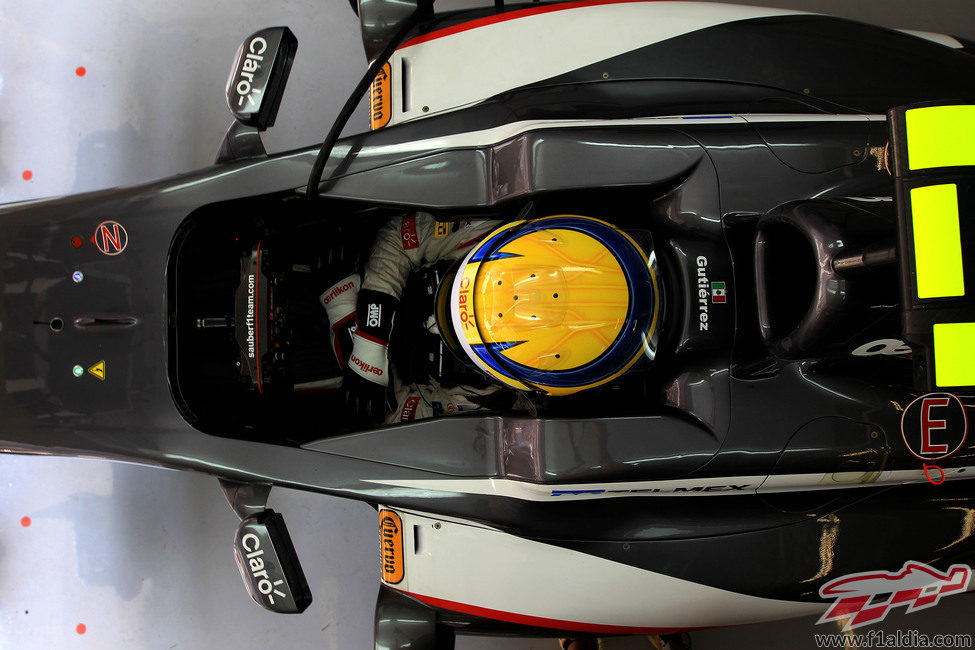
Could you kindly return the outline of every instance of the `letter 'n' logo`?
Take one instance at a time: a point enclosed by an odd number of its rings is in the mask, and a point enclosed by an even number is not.
[[[128,239],[126,230],[119,222],[112,220],[107,220],[99,224],[91,240],[102,253],[109,256],[114,256],[119,254],[126,248]]]

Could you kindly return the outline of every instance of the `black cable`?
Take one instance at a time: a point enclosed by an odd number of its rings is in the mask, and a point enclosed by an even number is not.
[[[371,64],[353,92],[349,97],[325,139],[313,165],[306,189],[307,198],[314,199],[319,195],[319,188],[324,170],[331,152],[348,120],[379,72],[412,29],[417,25],[422,16],[430,6],[430,2],[421,1],[417,5],[416,10],[406,19],[381,52]]]

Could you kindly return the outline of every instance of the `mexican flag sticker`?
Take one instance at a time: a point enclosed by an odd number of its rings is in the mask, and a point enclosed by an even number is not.
[[[711,287],[712,303],[726,303],[726,282],[711,282]]]

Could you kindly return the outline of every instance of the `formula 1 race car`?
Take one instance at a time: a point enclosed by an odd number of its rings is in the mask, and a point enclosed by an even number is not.
[[[363,41],[370,66],[323,145],[268,156],[259,133],[273,124],[298,42],[287,27],[264,28],[243,41],[227,85],[228,103],[235,117],[213,166],[147,185],[3,206],[1,451],[116,459],[213,474],[241,519],[234,546],[244,583],[255,601],[272,612],[301,613],[312,597],[281,515],[265,508],[271,487],[283,486],[365,501],[378,508],[382,586],[376,608],[376,648],[447,648],[457,633],[572,635],[663,633],[811,615],[858,616],[869,598],[829,609],[849,574],[924,575],[938,597],[967,590],[975,552],[970,515],[975,507],[975,443],[966,437],[975,391],[975,43],[944,35],[902,32],[809,13],[712,3],[596,0],[489,7],[437,15],[427,0],[358,0]],[[400,376],[416,376],[412,363],[466,363],[496,387],[469,412],[447,403],[422,420],[406,407],[395,424],[379,425],[348,406],[344,372],[324,306],[349,288],[336,280],[361,270],[382,228],[429,214],[438,236],[487,219],[494,227],[454,268],[414,269],[402,307],[428,316],[437,335],[421,343],[401,313],[393,327],[389,357]],[[624,273],[620,324],[601,330],[586,320],[604,285],[582,278],[595,267],[549,251],[546,265],[492,272],[491,263],[510,258],[513,232],[597,242],[612,253],[606,263],[638,267],[640,281]],[[481,320],[470,335],[460,314],[468,279],[477,290],[470,304],[530,324],[537,303],[564,335],[535,367],[517,356],[531,347]],[[612,364],[577,358],[568,337],[584,330],[604,339]],[[361,96],[369,93],[371,132],[337,137]],[[537,273],[558,284],[559,309],[533,288]],[[417,232],[403,226],[404,249]]]

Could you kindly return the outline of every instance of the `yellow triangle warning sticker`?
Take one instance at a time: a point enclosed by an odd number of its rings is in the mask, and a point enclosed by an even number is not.
[[[106,372],[106,364],[103,359],[92,366],[88,368],[88,372],[100,380],[105,380]]]

